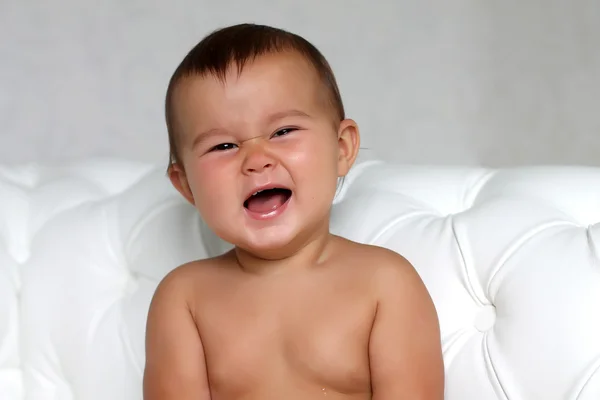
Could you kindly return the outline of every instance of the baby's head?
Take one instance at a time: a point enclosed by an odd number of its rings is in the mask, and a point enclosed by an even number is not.
[[[263,25],[245,24],[240,24],[217,30],[206,37],[191,50],[179,65],[170,80],[166,98],[166,119],[169,137],[170,153],[170,164],[180,162],[178,129],[175,118],[175,108],[174,93],[177,86],[184,80],[191,77],[204,77],[209,76],[225,83],[228,75],[234,68],[238,76],[242,73],[246,65],[263,56],[291,53],[302,58],[314,71],[320,82],[321,98],[331,113],[332,121],[338,124],[346,118],[343,104],[334,74],[329,64],[322,54],[310,42],[295,34],[279,29]]]
[[[170,147],[169,176],[174,185],[199,211],[209,227],[223,239],[245,250],[271,258],[287,254],[310,241],[317,233],[328,229],[329,213],[338,178],[346,175],[356,157],[359,144],[358,129],[354,121],[345,119],[344,108],[333,72],[322,54],[306,40],[297,35],[278,29],[261,25],[242,24],[215,31],[193,48],[177,68],[169,84],[166,100],[166,116]]]

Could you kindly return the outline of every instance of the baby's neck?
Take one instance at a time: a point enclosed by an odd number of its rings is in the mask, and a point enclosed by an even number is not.
[[[324,264],[328,260],[331,253],[331,249],[335,236],[331,234],[328,231],[312,238],[301,246],[294,249],[284,249],[278,254],[272,254],[268,257],[257,255],[237,247],[232,251],[240,268],[245,272],[252,274],[275,274],[305,270]]]

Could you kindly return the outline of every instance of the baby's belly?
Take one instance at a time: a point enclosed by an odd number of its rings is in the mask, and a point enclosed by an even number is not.
[[[370,391],[354,391],[350,393],[340,392],[332,388],[324,387],[313,382],[297,382],[302,379],[295,378],[283,379],[276,381],[266,374],[262,382],[244,387],[237,384],[227,385],[211,385],[211,400],[268,400],[272,399],[281,400],[309,400],[313,399],[334,400],[371,400],[371,395]]]
[[[308,390],[299,390],[296,388],[291,387],[286,389],[275,391],[257,391],[250,393],[230,394],[211,391],[211,400],[218,400],[284,400],[312,400],[316,399],[331,400],[371,400],[371,394],[344,394],[330,391]]]

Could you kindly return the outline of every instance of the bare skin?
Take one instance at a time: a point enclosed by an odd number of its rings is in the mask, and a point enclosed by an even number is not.
[[[234,251],[216,259],[195,262],[176,269],[161,285],[153,302],[148,325],[149,362],[145,379],[145,399],[210,399],[214,400],[243,399],[315,399],[443,399],[443,374],[436,315],[430,299],[418,276],[408,262],[396,254],[377,247],[365,246],[332,235],[329,240],[327,260],[317,265],[265,274],[252,274],[239,267]]]
[[[358,128],[352,120],[335,121],[323,94],[321,82],[314,70],[299,54],[264,54],[246,66],[240,75],[233,65],[224,82],[211,76],[189,77],[174,94],[177,101],[176,119],[181,136],[182,164],[173,165],[169,176],[174,186],[199,212],[208,226],[219,236],[236,247],[233,251],[216,258],[189,263],[172,271],[160,284],[151,303],[147,325],[144,400],[203,400],[302,399],[443,400],[444,374],[437,315],[429,294],[412,266],[402,256],[383,248],[355,243],[329,234],[329,217],[338,177],[347,175],[359,148]],[[287,188],[291,194],[285,204],[263,215],[244,206],[247,197],[266,184]]]

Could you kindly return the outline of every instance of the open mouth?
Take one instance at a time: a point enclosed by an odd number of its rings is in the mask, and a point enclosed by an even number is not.
[[[273,188],[271,189],[259,190],[246,199],[243,204],[245,208],[254,213],[265,214],[274,211],[286,203],[290,198],[292,194],[291,190],[284,188]]]

